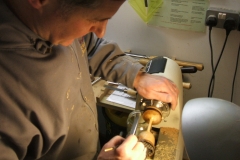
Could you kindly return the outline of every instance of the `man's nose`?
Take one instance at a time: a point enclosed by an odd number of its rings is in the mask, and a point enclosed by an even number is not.
[[[107,23],[109,21],[106,21],[102,22],[92,27],[92,32],[94,32],[98,38],[101,38],[105,35]]]

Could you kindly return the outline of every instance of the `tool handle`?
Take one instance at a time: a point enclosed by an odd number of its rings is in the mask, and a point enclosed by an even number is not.
[[[137,92],[136,91],[131,89],[127,89],[125,92],[130,95],[136,97]]]
[[[151,59],[142,58],[137,60],[139,61],[138,62],[145,66],[150,60]]]
[[[156,58],[158,56],[148,56],[149,61],[150,60]]]
[[[181,67],[181,72],[184,73],[196,73],[197,72],[197,68],[194,66],[185,66]]]
[[[200,71],[202,71],[204,68],[203,64],[199,63],[186,62],[184,61],[175,60],[176,63],[180,66],[194,66]]]
[[[183,88],[188,89],[192,88],[191,87],[191,83],[183,82],[182,85],[183,83]]]

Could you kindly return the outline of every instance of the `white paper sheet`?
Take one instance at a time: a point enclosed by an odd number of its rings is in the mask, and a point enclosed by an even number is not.
[[[136,99],[131,97],[129,94],[119,91],[116,91],[116,90],[106,99],[111,102],[116,103],[127,106],[133,108],[135,108],[136,103]],[[127,86],[120,85],[116,88],[123,89],[127,88],[125,87]]]

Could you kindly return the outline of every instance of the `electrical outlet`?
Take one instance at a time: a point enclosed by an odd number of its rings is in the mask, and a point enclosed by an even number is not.
[[[210,7],[207,11],[206,14],[206,20],[210,17],[208,16],[212,17],[210,16],[216,17],[217,23],[214,27],[219,28],[224,28],[224,23],[227,19],[232,18],[235,22],[235,26],[232,28],[237,29],[240,24],[239,20],[240,21],[239,17],[240,17],[239,13],[237,11],[225,9],[219,8]]]

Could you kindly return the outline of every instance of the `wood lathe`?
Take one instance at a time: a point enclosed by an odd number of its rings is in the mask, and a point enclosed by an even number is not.
[[[137,94],[136,102],[136,106],[134,111],[130,113],[127,121],[128,125],[129,134],[135,134],[140,139],[138,140],[144,143],[147,149],[147,159],[160,160],[182,160],[183,155],[184,147],[181,129],[181,117],[183,102],[183,94],[182,75],[181,70],[178,64],[173,60],[166,57],[156,57],[151,59],[145,67],[145,72],[156,75],[163,76],[171,80],[177,86],[179,90],[178,105],[174,111],[171,110],[171,105],[157,100],[151,99],[144,99],[141,95]]]

